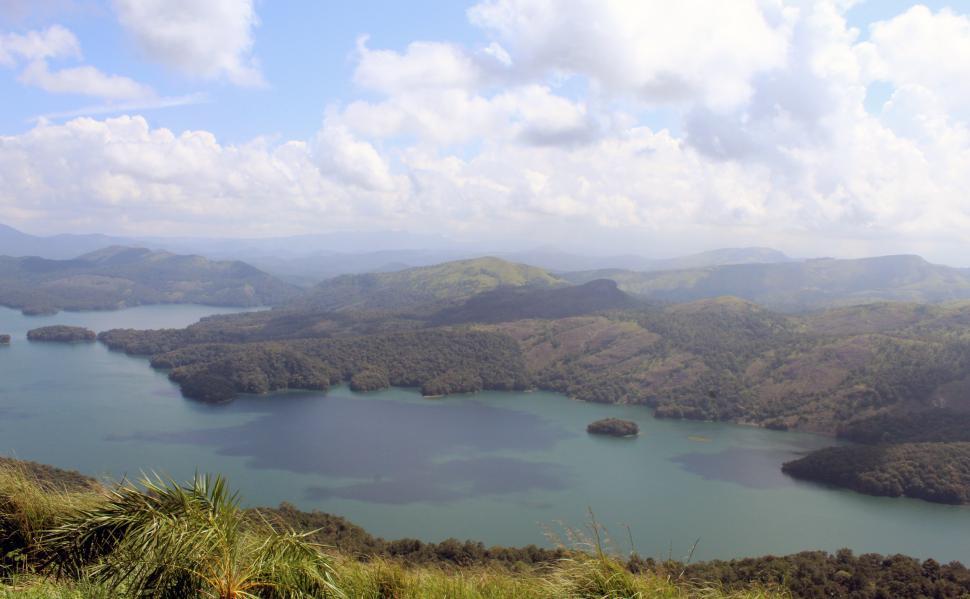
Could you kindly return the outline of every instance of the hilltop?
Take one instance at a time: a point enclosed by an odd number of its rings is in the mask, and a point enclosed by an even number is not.
[[[181,255],[138,248],[112,246],[68,260],[52,260],[35,257],[12,258],[0,256],[0,304],[21,309],[26,313],[52,313],[62,310],[116,309],[145,304],[172,303],[194,303],[230,306],[254,306],[278,304],[293,298],[300,290],[245,263],[236,261],[212,261],[199,256]]]
[[[372,310],[399,310],[446,304],[467,299],[475,295],[502,287],[529,287],[546,288],[565,285],[564,281],[537,267],[513,263],[492,256],[391,272],[345,275],[321,283],[289,306],[293,308],[327,311]]]
[[[793,312],[840,306],[865,304],[880,301],[900,301],[926,303],[936,303],[970,298],[970,271],[932,264],[917,256],[901,255],[849,260],[828,259],[762,264],[739,264],[656,272],[641,272],[614,270],[571,273],[563,276],[574,283],[603,278],[614,279],[622,290],[640,297],[664,301],[681,302],[721,296],[734,296],[782,311]]]

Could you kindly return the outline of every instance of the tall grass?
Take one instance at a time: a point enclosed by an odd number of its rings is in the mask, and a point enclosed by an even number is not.
[[[57,526],[65,519],[83,510],[99,505],[101,497],[90,489],[70,489],[52,482],[42,484],[22,465],[15,463],[4,463],[0,468],[0,573],[22,574],[31,570],[33,565],[42,560],[45,548],[42,544],[42,536],[49,530]]]
[[[55,599],[160,598],[206,597],[228,599],[317,597],[367,599],[767,599],[787,596],[769,589],[727,593],[718,586],[690,583],[659,568],[633,574],[620,556],[611,551],[605,534],[591,515],[591,535],[568,532],[569,558],[516,571],[504,567],[408,566],[392,559],[373,558],[368,561],[333,553],[308,542],[305,536],[279,527],[244,511],[222,478],[198,477],[185,486],[157,479],[107,488],[73,491],[53,488],[35,479],[26,471],[0,466],[0,538],[12,548],[12,566],[0,574],[0,598]]]

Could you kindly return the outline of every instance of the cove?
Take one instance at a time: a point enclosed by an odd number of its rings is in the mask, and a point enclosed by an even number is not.
[[[494,545],[546,544],[543,528],[582,527],[590,507],[611,533],[618,551],[628,551],[626,525],[641,555],[683,557],[698,537],[697,560],[848,547],[857,552],[897,553],[970,563],[970,509],[905,499],[876,498],[795,481],[780,472],[779,465],[803,452],[834,443],[828,438],[725,424],[656,420],[645,407],[580,403],[553,393],[485,393],[428,400],[412,389],[395,389],[359,395],[342,386],[325,393],[295,392],[243,397],[224,406],[185,401],[163,372],[151,370],[146,360],[108,351],[102,344],[65,345],[26,342],[25,330],[49,324],[81,325],[98,331],[118,327],[153,328],[186,326],[204,315],[228,311],[197,306],[149,306],[115,312],[67,313],[46,317],[25,317],[13,310],[0,309],[0,333],[12,333],[13,345],[0,348],[0,453],[114,478],[155,471],[184,480],[195,472],[223,472],[250,505],[274,505],[282,501],[339,514],[385,538],[470,538]],[[631,440],[587,435],[586,424],[606,416],[637,421],[642,435]]]

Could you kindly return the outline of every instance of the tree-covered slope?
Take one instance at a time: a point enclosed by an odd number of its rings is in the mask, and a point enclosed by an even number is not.
[[[115,309],[144,304],[165,303],[194,303],[231,306],[253,306],[279,304],[295,297],[300,290],[245,263],[233,261],[212,261],[202,257],[151,251],[143,248],[111,247],[68,260],[50,260],[33,257],[18,258],[0,257],[0,304],[20,308],[29,313],[54,312],[60,310]]]
[[[866,494],[893,497],[906,496],[934,502],[955,504],[970,503],[970,443],[953,442],[949,443],[905,443],[897,444],[833,447],[817,451],[783,466],[783,471],[792,476],[852,489]]]
[[[730,265],[663,272],[597,271],[564,275],[574,283],[600,278],[614,279],[623,291],[651,299],[681,302],[727,295],[741,298],[783,311],[796,311],[886,301],[936,303],[970,298],[970,275],[964,270],[932,264],[917,256],[886,256],[854,260],[821,259],[798,262]]]
[[[430,319],[431,324],[452,324],[476,322],[482,323],[511,321],[532,318],[560,318],[609,310],[632,308],[639,303],[619,289],[614,281],[601,279],[580,285],[550,288],[520,287],[501,287],[475,295],[459,305],[446,308],[433,315]]]
[[[945,404],[956,408],[970,403],[970,327],[959,324],[970,317],[970,304],[932,306],[920,311],[905,309],[894,320],[882,305],[862,306],[800,316],[783,315],[735,298],[721,298],[674,305],[648,305],[571,316],[521,319],[521,297],[547,297],[546,292],[511,294],[516,301],[499,301],[495,313],[483,309],[493,304],[489,294],[479,301],[470,300],[457,311],[444,310],[461,324],[440,325],[434,312],[427,320],[382,315],[284,310],[208,318],[186,329],[153,331],[114,330],[99,337],[112,348],[143,355],[157,355],[175,350],[191,353],[207,351],[205,361],[215,363],[221,354],[270,342],[303,352],[303,345],[351,340],[366,347],[369,339],[410,338],[408,344],[394,347],[412,358],[407,367],[423,373],[436,359],[423,348],[431,333],[451,335],[458,339],[472,329],[509,340],[531,385],[590,401],[646,404],[663,417],[728,420],[835,433],[847,422],[896,411],[917,411]],[[377,380],[400,385],[402,375],[391,375],[394,354],[378,352],[358,361],[356,368],[337,367],[343,381],[358,375],[360,384],[369,387]],[[479,371],[494,360],[497,345],[483,344],[463,354],[468,366]],[[463,378],[456,369],[452,378],[456,389],[480,388]],[[852,322],[851,312],[864,325],[840,331],[840,323]],[[571,291],[565,287],[547,293],[552,298]],[[423,384],[433,377],[421,377],[414,384]],[[481,388],[490,388],[484,378]]]
[[[540,268],[508,262],[497,258],[485,257],[393,272],[341,276],[319,284],[306,295],[292,304],[295,308],[331,311],[362,310],[401,310],[464,300],[480,293],[503,287],[532,287],[547,288],[566,284]]]

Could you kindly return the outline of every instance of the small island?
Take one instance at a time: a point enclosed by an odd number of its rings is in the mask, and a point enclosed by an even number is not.
[[[0,334],[0,345],[9,345],[11,342],[11,336],[8,334]]]
[[[27,336],[28,340],[33,341],[58,342],[72,343],[77,342],[92,342],[96,340],[96,334],[92,331],[86,328],[61,325],[53,325],[39,328],[28,331]]]
[[[639,427],[635,422],[631,421],[614,418],[606,418],[590,423],[587,427],[587,432],[591,434],[615,436],[616,437],[633,437],[638,435],[639,431]]]

